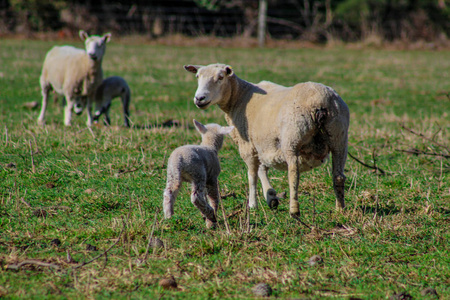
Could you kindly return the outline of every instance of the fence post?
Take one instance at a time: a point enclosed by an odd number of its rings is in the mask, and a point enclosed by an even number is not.
[[[267,0],[261,0],[259,1],[258,22],[258,41],[259,47],[264,47],[265,43],[266,30],[267,16]]]

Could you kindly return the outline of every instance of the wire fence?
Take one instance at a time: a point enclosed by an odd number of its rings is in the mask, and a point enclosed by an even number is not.
[[[221,37],[244,36],[248,37],[256,35],[258,6],[258,0],[241,1],[244,5],[227,8],[223,7],[217,10],[209,10],[199,5],[193,0],[174,0],[102,1],[86,0],[82,1],[68,0],[26,0],[20,1],[0,0],[0,33],[57,32],[62,36],[75,36],[80,28],[95,33],[112,32],[117,35],[139,34],[154,37],[177,34],[192,36],[212,35]],[[450,14],[446,7],[440,8],[436,5],[428,5],[429,12],[419,7],[410,10],[411,5],[381,7],[377,10],[369,11],[364,19],[352,24],[351,17],[358,19],[362,17],[362,12],[344,11],[344,18],[335,13],[341,3],[365,2],[361,0],[348,1],[344,0],[270,0],[267,12],[267,35],[277,39],[302,39],[317,42],[321,42],[333,37],[347,41],[359,39],[370,33],[376,33],[386,39],[422,38],[431,39],[450,33]],[[432,0],[440,3],[447,0]],[[19,2],[25,5],[18,6]]]

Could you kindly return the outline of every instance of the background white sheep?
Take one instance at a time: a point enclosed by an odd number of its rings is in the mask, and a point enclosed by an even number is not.
[[[295,217],[299,216],[298,189],[300,173],[321,165],[331,151],[332,159],[333,179],[337,209],[344,209],[344,185],[345,181],[344,170],[347,154],[347,145],[349,121],[349,109],[341,98],[332,88],[313,82],[301,83],[289,88],[265,80],[255,85],[237,77],[230,66],[222,64],[213,64],[206,66],[186,65],[185,70],[195,73],[198,79],[198,86],[194,100],[195,106],[204,109],[216,103],[225,113],[228,124],[237,127],[230,135],[238,145],[240,154],[248,167],[249,189],[249,207],[257,207],[256,194],[257,174],[261,181],[266,201],[270,207],[278,207],[279,200],[267,177],[269,167],[288,170],[290,198],[290,214]]]
[[[102,61],[106,48],[106,43],[110,41],[111,34],[106,34],[102,36],[89,35],[82,29],[79,33],[81,39],[85,41],[85,50],[76,48],[71,46],[55,46],[48,52],[45,58],[41,75],[40,81],[42,96],[42,106],[38,121],[41,125],[45,124],[45,112],[47,107],[49,92],[53,90],[60,94],[64,95],[66,100],[64,124],[71,125],[71,115],[74,104],[77,97],[81,99],[83,105],[87,105],[88,111],[87,125],[91,126],[93,121],[91,108],[97,88],[103,81]],[[78,107],[76,112],[81,112],[82,108]]]
[[[170,218],[174,213],[173,209],[175,200],[183,182],[190,182],[192,186],[191,197],[191,202],[199,209],[206,220],[206,224],[208,228],[216,227],[216,214],[220,197],[218,185],[218,177],[221,171],[218,156],[218,152],[222,147],[224,135],[228,134],[232,131],[234,127],[223,127],[217,124],[208,124],[205,126],[194,119],[194,125],[202,137],[202,141],[200,145],[187,145],[176,148],[169,157],[167,168],[167,183],[164,192],[164,201],[163,203],[165,218]],[[205,193],[208,197],[209,205],[205,198]]]

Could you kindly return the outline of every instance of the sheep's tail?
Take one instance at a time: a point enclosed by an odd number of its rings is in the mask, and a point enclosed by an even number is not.
[[[320,132],[326,132],[325,127],[329,114],[328,109],[324,108],[317,108],[314,113],[313,118],[314,121],[316,125]]]

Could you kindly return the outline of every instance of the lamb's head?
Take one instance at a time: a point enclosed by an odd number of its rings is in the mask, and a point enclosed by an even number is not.
[[[87,102],[87,98],[86,97],[78,96],[77,98],[76,96],[74,103],[75,101],[73,108],[74,112],[78,115],[80,115],[86,106]]]
[[[93,119],[96,123],[97,122],[101,115],[107,112],[109,109],[111,105],[111,100],[109,97],[109,99],[102,101],[97,101],[95,102],[94,115]]]
[[[218,104],[222,101],[226,101],[230,96],[231,91],[230,86],[230,78],[235,74],[230,66],[223,64],[210,64],[212,65],[204,66],[189,65],[183,66],[186,70],[195,74],[198,79],[198,87],[194,99],[194,104],[201,109],[205,109],[211,105]]]
[[[201,145],[206,146],[214,147],[215,150],[218,151],[221,149],[223,142],[224,135],[231,133],[235,126],[223,127],[217,124],[212,123],[210,124],[204,125],[194,119],[193,121],[195,126],[197,130],[202,136],[202,141]]]
[[[102,36],[93,35],[89,36],[84,30],[80,30],[79,34],[80,38],[84,41],[86,51],[90,58],[95,61],[101,61],[105,52],[106,48],[106,43],[110,41],[111,35],[112,34],[108,33]]]

